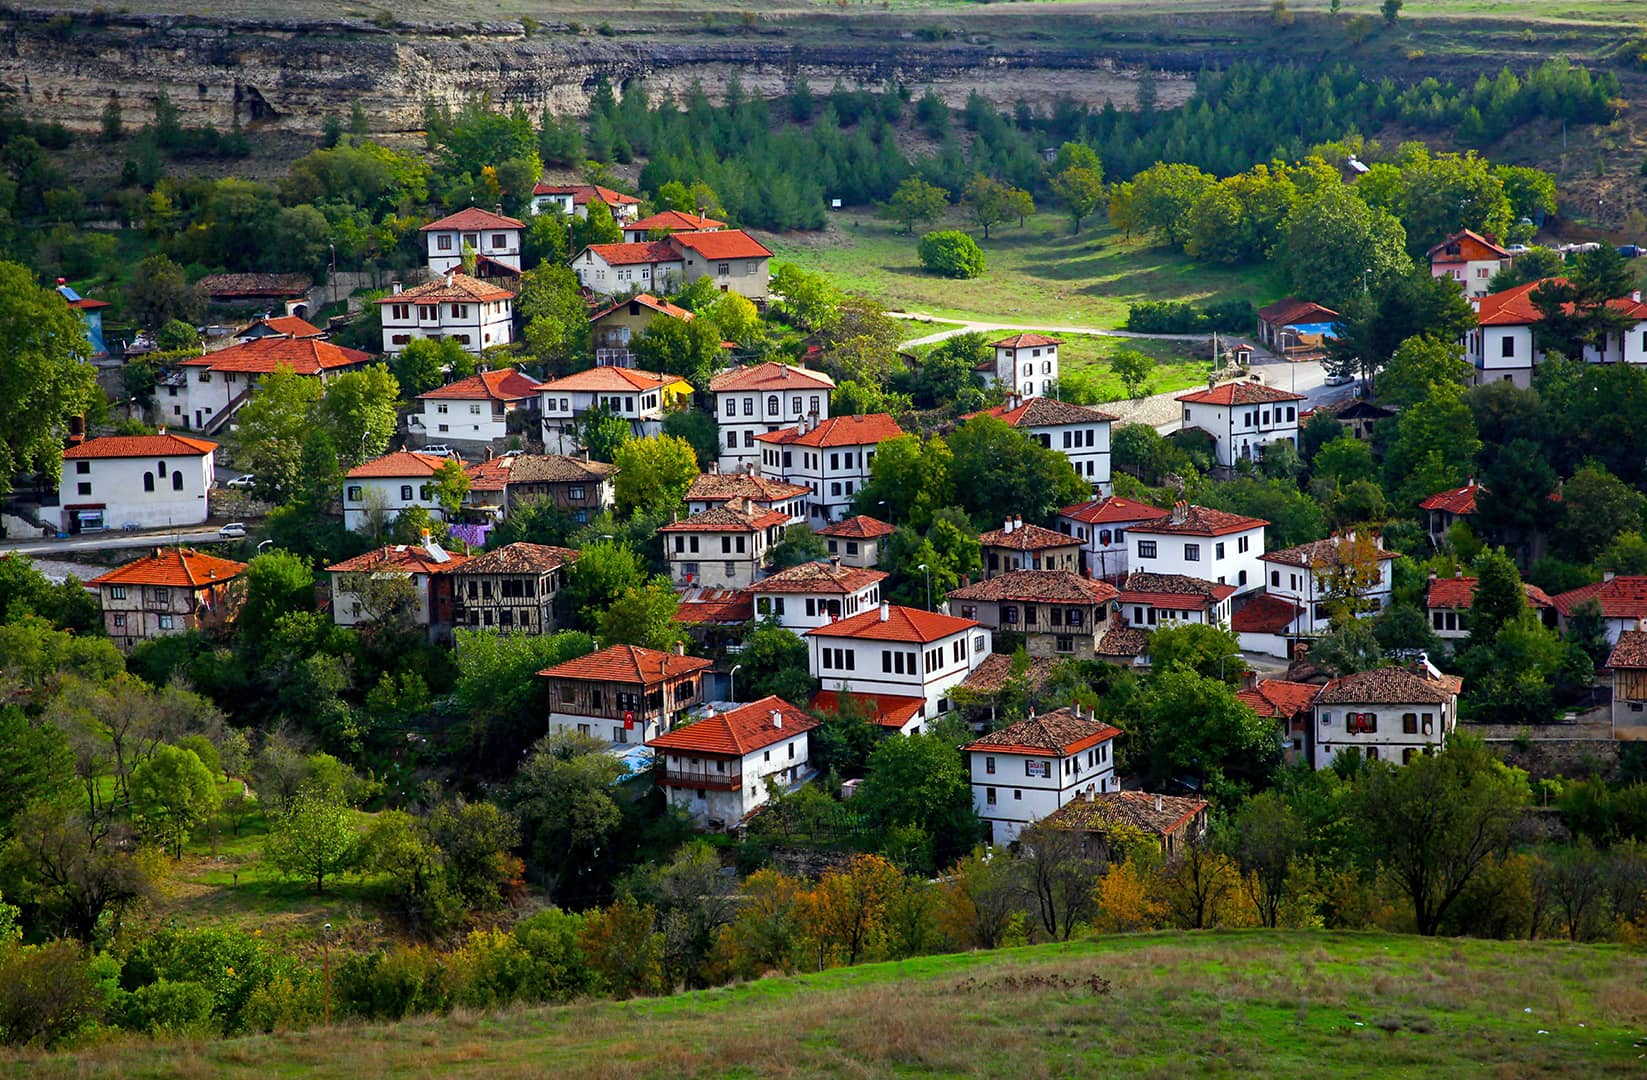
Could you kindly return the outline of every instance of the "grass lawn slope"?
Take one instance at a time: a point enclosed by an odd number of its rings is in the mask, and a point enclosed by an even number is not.
[[[976,1076],[1059,1077],[1083,1075],[1404,1076],[1647,1076],[1647,955],[1605,946],[1419,938],[1370,933],[1234,931],[1148,934],[864,966],[659,999],[414,1020],[392,1025],[201,1043],[108,1045],[71,1055],[0,1058],[0,1074],[27,1077],[477,1077]]]

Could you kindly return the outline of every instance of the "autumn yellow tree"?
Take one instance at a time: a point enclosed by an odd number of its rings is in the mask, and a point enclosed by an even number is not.
[[[806,893],[803,909],[818,969],[832,963],[854,964],[875,952],[884,937],[887,906],[902,885],[902,876],[893,864],[878,855],[856,855],[845,869],[826,873],[815,888]]]
[[[662,993],[667,989],[664,984],[664,935],[656,930],[656,913],[652,907],[622,897],[602,911],[589,914],[579,935],[579,943],[591,967],[599,976],[609,992],[619,998]]]
[[[1165,905],[1155,896],[1155,872],[1146,857],[1131,857],[1114,865],[1098,882],[1094,892],[1095,915],[1093,924],[1098,931],[1109,933],[1126,933],[1160,928],[1166,915]]]
[[[736,919],[721,931],[716,951],[717,962],[729,977],[756,978],[769,972],[792,973],[798,967],[798,949],[804,930],[806,891],[798,880],[773,869],[761,869],[750,875],[741,888],[742,900]]]
[[[958,861],[941,887],[939,922],[941,929],[964,948],[994,949],[1002,943],[1014,915],[1022,912],[1023,889],[1017,862],[1004,850],[988,851],[980,847]]]
[[[1220,926],[1250,925],[1254,921],[1251,909],[1242,902],[1240,867],[1228,856],[1200,843],[1192,843],[1162,867],[1155,879],[1159,897],[1172,924],[1185,929],[1202,929]]]
[[[1371,595],[1381,583],[1385,553],[1372,536],[1359,530],[1351,534],[1337,538],[1326,566],[1315,568],[1329,616],[1335,620],[1356,617],[1377,609],[1377,601]]]

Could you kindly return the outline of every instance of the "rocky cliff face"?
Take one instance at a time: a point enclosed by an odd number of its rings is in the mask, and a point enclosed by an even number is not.
[[[934,90],[958,105],[975,89],[1004,105],[1020,99],[1043,105],[1061,94],[1097,104],[1110,97],[1125,108],[1133,101],[1136,76],[1097,54],[1053,49],[997,50],[984,45],[919,43],[894,37],[875,46],[799,44],[779,36],[692,40],[638,35],[608,38],[543,27],[529,36],[518,23],[388,30],[366,23],[254,21],[204,23],[184,18],[96,14],[68,16],[13,12],[0,17],[0,92],[12,94],[31,115],[81,129],[95,128],[106,102],[118,98],[127,123],[145,123],[162,90],[182,112],[186,124],[244,125],[317,132],[325,116],[361,103],[379,133],[417,130],[425,101],[462,102],[486,93],[493,101],[565,113],[580,112],[601,75],[616,85],[643,77],[650,92],[681,94],[697,79],[713,97],[735,76],[748,90],[775,96],[802,75],[820,92],[840,78],[848,84],[883,85],[890,79]],[[1192,90],[1188,78],[1163,82],[1159,95],[1162,106],[1179,102]]]

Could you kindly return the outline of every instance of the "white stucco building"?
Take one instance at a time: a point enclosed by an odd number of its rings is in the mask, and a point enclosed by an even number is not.
[[[325,381],[339,373],[364,366],[372,359],[367,352],[345,348],[317,339],[301,339],[271,336],[252,340],[180,362],[175,377],[156,388],[156,406],[162,423],[210,434],[221,429],[245,403],[262,380],[280,367],[287,367],[297,374]]]
[[[880,550],[896,530],[892,525],[864,515],[855,515],[816,529],[817,535],[823,538],[829,555],[842,561],[844,565],[872,568],[878,566]]]
[[[404,510],[420,506],[438,520],[445,516],[435,494],[435,473],[452,459],[445,456],[408,451],[397,451],[363,463],[346,472],[343,486],[344,526],[354,532],[388,525]]]
[[[1328,604],[1338,590],[1353,588],[1359,605],[1365,605],[1359,616],[1365,618],[1377,616],[1391,601],[1392,570],[1397,554],[1383,549],[1381,537],[1365,537],[1365,555],[1376,567],[1376,580],[1372,580],[1374,567],[1354,566],[1358,541],[1349,536],[1337,536],[1263,554],[1266,573],[1265,591],[1271,596],[1296,605],[1302,609],[1294,629],[1301,634],[1324,634],[1330,627]],[[1351,583],[1350,576],[1367,579]]]
[[[1207,625],[1228,625],[1231,617],[1231,598],[1235,593],[1235,587],[1181,574],[1132,570],[1122,581],[1117,601],[1120,619],[1133,629],[1148,631],[1164,624],[1189,623]]]
[[[531,199],[531,211],[534,216],[552,208],[567,217],[587,218],[590,204],[596,202],[605,204],[617,222],[634,222],[638,215],[640,199],[599,185],[587,184],[559,184],[539,183],[534,187]]]
[[[537,426],[536,415],[540,399],[537,382],[510,367],[481,373],[418,395],[420,411],[407,416],[408,432],[425,442],[459,445],[466,449],[488,446],[507,437],[509,414],[519,410],[529,411],[533,416],[527,431]]]
[[[1543,316],[1531,296],[1544,282],[1539,280],[1476,299],[1477,327],[1464,338],[1464,357],[1475,369],[1474,383],[1508,381],[1524,389],[1531,385],[1533,368],[1545,358],[1534,333]],[[1614,363],[1647,364],[1647,308],[1638,289],[1628,296],[1610,301],[1608,306],[1630,322],[1628,329],[1606,335],[1599,343],[1582,348],[1582,359],[1589,363]]]
[[[1176,397],[1182,405],[1182,425],[1184,429],[1198,428],[1209,433],[1215,442],[1217,464],[1232,468],[1238,460],[1258,460],[1265,445],[1275,442],[1289,442],[1295,449],[1298,444],[1300,395],[1249,381],[1234,381]]]
[[[674,232],[666,241],[681,257],[686,282],[708,277],[721,292],[733,292],[752,300],[765,301],[769,292],[771,251],[740,228],[697,232]]]
[[[1101,495],[1111,489],[1111,424],[1117,418],[1099,410],[1044,397],[1024,399],[1013,393],[1004,404],[973,416],[987,415],[1003,421],[1048,448],[1064,454],[1077,474],[1081,476]]]
[[[783,512],[792,524],[804,523],[806,515],[806,499],[810,492],[806,487],[768,478],[757,473],[743,472],[724,473],[717,470],[701,474],[694,480],[686,495],[688,514],[694,514],[738,500],[746,500],[754,507]]]
[[[617,296],[638,291],[662,294],[673,292],[684,283],[684,261],[679,251],[665,240],[634,243],[591,244],[576,254],[569,263],[580,283],[597,294],[605,296]]]
[[[948,690],[963,680],[991,650],[988,633],[974,620],[884,603],[868,611],[805,631],[811,673],[820,680],[824,691],[898,698],[919,703],[921,707],[902,729],[907,734],[921,729],[923,718],[933,718],[949,710]]]
[[[209,515],[209,493],[214,484],[214,454],[217,443],[162,432],[156,435],[95,437],[71,447],[63,452],[59,490],[60,530],[73,533],[134,525],[145,528],[194,525],[205,522]]]
[[[835,417],[812,424],[805,420],[788,429],[757,434],[753,438],[761,447],[760,472],[768,477],[807,487],[813,493],[808,502],[808,521],[819,527],[847,516],[854,494],[867,482],[878,444],[905,433],[888,413]]]
[[[1121,731],[1085,713],[1079,705],[1038,716],[1034,715],[985,736],[965,747],[975,810],[991,829],[991,843],[1002,846],[1017,840],[1022,830],[1087,792],[1102,793],[1120,789],[1114,770],[1113,744]]]
[[[396,283],[390,296],[379,298],[384,353],[400,353],[411,341],[421,338],[450,338],[475,355],[487,349],[512,343],[514,294],[494,284],[451,270],[438,279],[405,290]]]
[[[475,207],[469,207],[421,227],[428,266],[436,275],[462,269],[464,249],[468,248],[478,256],[519,273],[521,269],[521,238],[524,225],[522,221]]]
[[[673,581],[683,587],[744,588],[764,575],[770,547],[781,539],[790,521],[786,513],[761,508],[744,500],[734,500],[658,528]]]
[[[602,365],[540,384],[540,411],[544,430],[543,439],[547,453],[577,455],[583,448],[577,429],[587,413],[599,407],[628,422],[633,436],[643,438],[661,434],[664,414],[675,402],[690,398],[693,389],[683,378],[630,368]]]
[[[389,545],[327,567],[331,582],[333,622],[339,626],[350,627],[369,622],[384,613],[371,610],[356,582],[368,578],[405,575],[410,578],[417,601],[414,619],[426,632],[432,641],[443,642],[449,639],[453,621],[452,579],[447,574],[467,561],[466,555],[447,552],[439,545],[426,539],[422,546]]]
[[[1467,298],[1478,298],[1487,294],[1489,282],[1499,271],[1510,267],[1513,257],[1508,251],[1493,241],[1471,230],[1463,229],[1431,247],[1427,253],[1430,262],[1432,277],[1444,277],[1456,282]]]
[[[720,468],[724,473],[759,464],[761,453],[754,436],[793,428],[804,421],[816,424],[829,418],[830,394],[836,385],[827,374],[783,363],[767,362],[718,373],[709,384],[721,435]]]
[[[1331,680],[1315,698],[1311,761],[1316,769],[1328,768],[1337,754],[1351,748],[1359,749],[1364,757],[1401,765],[1419,754],[1441,748],[1456,728],[1458,697],[1462,682],[1457,676],[1443,675],[1423,663],[1417,671],[1399,667],[1383,667]]]
[[[1059,376],[1058,349],[1063,340],[1035,333],[1018,333],[990,344],[994,352],[993,360],[980,367],[979,372],[986,387],[1001,386],[1022,399],[1051,396]]]
[[[1262,588],[1263,579],[1260,557],[1265,550],[1264,533],[1267,521],[1180,502],[1169,513],[1153,520],[1133,525],[1126,535],[1129,572],[1146,571],[1161,574],[1179,574],[1234,586],[1237,595]]]
[[[801,709],[777,697],[769,696],[722,713],[711,707],[700,717],[646,741],[656,754],[656,781],[669,805],[685,812],[699,829],[732,829],[769,800],[769,781],[781,792],[791,790],[810,779],[814,771],[809,762],[810,732],[818,722]]]
[[[1080,541],[1080,573],[1110,581],[1127,574],[1127,531],[1139,523],[1156,520],[1168,513],[1163,509],[1119,496],[1110,496],[1062,508],[1058,512],[1055,527],[1059,531]]]
[[[827,562],[807,562],[778,571],[749,586],[755,618],[772,618],[785,628],[798,633],[878,608],[880,601],[880,584],[888,575],[878,570],[845,566],[837,558]]]

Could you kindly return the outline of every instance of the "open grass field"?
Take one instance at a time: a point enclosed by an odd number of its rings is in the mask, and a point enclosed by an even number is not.
[[[1142,352],[1157,362],[1148,380],[1148,393],[1161,393],[1203,385],[1210,368],[1210,344],[1083,335],[1063,335],[1060,351],[1060,371],[1065,374],[1078,373],[1096,378],[1101,401],[1113,401],[1127,397],[1124,382],[1109,370],[1109,359],[1122,349]]]
[[[1285,293],[1284,282],[1272,280],[1268,268],[1210,266],[1140,240],[1125,241],[1120,233],[1099,222],[1085,225],[1079,235],[1071,234],[1068,219],[1051,213],[1032,216],[1024,227],[997,227],[987,242],[979,238],[987,259],[987,271],[979,278],[958,282],[928,274],[918,265],[917,240],[865,210],[836,213],[825,232],[778,235],[769,241],[778,258],[826,274],[842,288],[870,295],[893,309],[925,312],[941,318],[1110,329],[1122,326],[1130,303],[1145,299],[1201,301],[1243,297],[1261,306]],[[958,218],[941,226],[974,230]]]
[[[273,1077],[656,1077],[1101,1076],[1426,1077],[1640,1076],[1647,1067],[1647,955],[1606,946],[1426,939],[1388,935],[1289,930],[1149,934],[865,966],[658,999],[434,1018],[270,1037],[172,1044],[121,1043],[50,1056],[0,1058],[0,1072],[28,1078]]]

